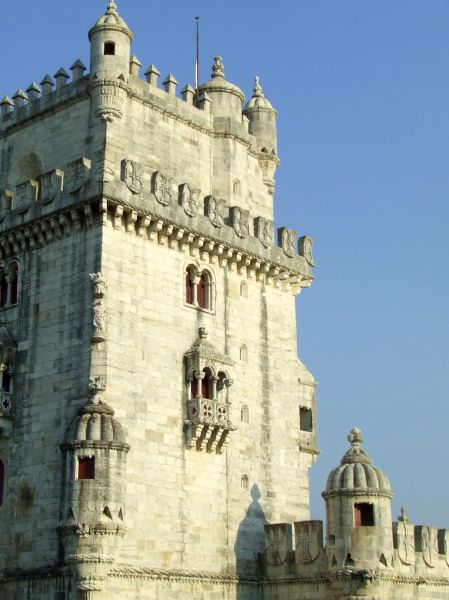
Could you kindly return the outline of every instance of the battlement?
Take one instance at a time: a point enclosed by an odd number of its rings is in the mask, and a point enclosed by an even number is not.
[[[313,577],[322,576],[336,571],[355,572],[366,569],[366,564],[361,565],[355,553],[348,553],[344,561],[340,564],[335,560],[334,549],[339,540],[328,539],[325,546],[323,540],[323,521],[300,521],[292,524],[284,523],[265,525],[265,550],[261,558],[264,574],[271,579],[282,579],[287,576],[304,577]],[[391,550],[389,554],[376,548],[376,526],[353,528],[353,539],[364,537],[364,542],[369,548],[371,555],[370,569],[374,572],[389,572],[406,577],[447,577],[449,568],[449,530],[426,525],[414,525],[406,519],[392,523],[391,538]]]

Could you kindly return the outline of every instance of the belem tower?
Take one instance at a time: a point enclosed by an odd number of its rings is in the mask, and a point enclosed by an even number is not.
[[[211,78],[195,90],[188,84],[177,93],[177,82],[171,73],[161,82],[155,64],[140,75],[141,63],[131,52],[132,33],[112,0],[88,34],[91,49],[89,70],[77,59],[69,75],[63,68],[0,102],[0,598],[4,600],[368,600],[449,599],[449,530],[413,524],[405,512],[392,524],[390,483],[362,448],[363,434],[355,427],[348,436],[349,448],[325,486],[326,523],[310,520],[308,472],[317,455],[315,379],[297,357],[295,296],[313,282],[312,238],[285,227],[273,232],[274,174],[277,166],[276,113],[256,77],[253,95],[246,103],[241,89],[227,80],[221,56],[214,57]]]

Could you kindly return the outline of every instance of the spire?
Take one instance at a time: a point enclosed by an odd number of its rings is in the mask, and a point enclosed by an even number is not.
[[[259,77],[257,74],[254,79],[255,80],[255,84],[253,90],[253,96],[251,97],[255,98],[259,97],[260,98],[264,98],[263,90],[259,82]]]
[[[214,63],[212,67],[212,78],[214,78],[219,77],[224,79],[225,78],[224,67],[221,56],[216,56],[214,59]]]

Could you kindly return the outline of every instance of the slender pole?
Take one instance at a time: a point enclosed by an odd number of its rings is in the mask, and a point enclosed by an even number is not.
[[[196,93],[196,97],[198,97],[199,81],[199,19],[198,15],[195,19],[196,21],[196,52],[195,73],[195,81]]]

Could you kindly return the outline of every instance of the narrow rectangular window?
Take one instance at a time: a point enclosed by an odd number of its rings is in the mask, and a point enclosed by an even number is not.
[[[5,471],[4,464],[0,459],[0,505],[1,507],[3,503],[4,493],[4,485]]]
[[[313,431],[313,427],[312,410],[308,408],[302,407],[300,407],[300,428],[302,431],[311,432]]]
[[[95,457],[78,457],[78,479],[95,479]]]

